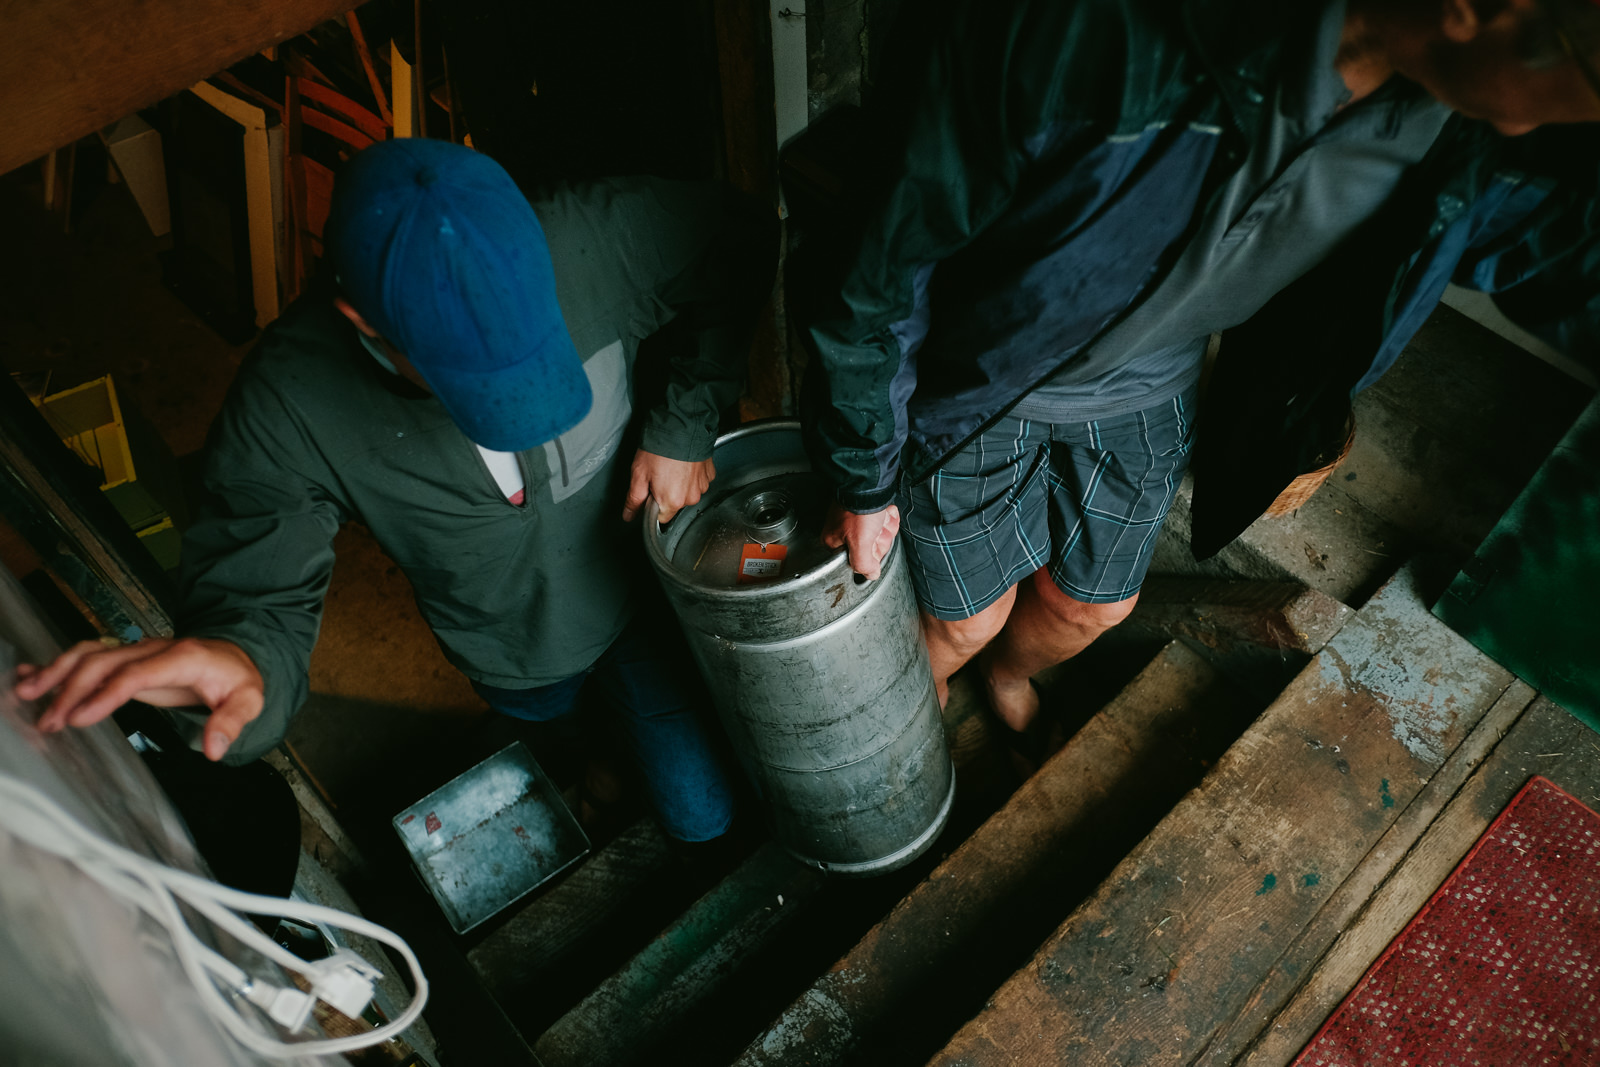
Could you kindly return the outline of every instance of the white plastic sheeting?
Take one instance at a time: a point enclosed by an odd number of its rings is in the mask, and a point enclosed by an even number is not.
[[[28,847],[4,832],[5,813],[0,810],[0,1060],[10,1067],[167,1067],[174,1065],[229,1067],[275,1063],[303,1065],[344,1063],[339,1056],[269,1060],[243,1050],[205,1011],[179,965],[166,932],[131,905],[115,897],[66,862]],[[121,733],[111,724],[46,736],[33,728],[39,709],[11,695],[16,662],[47,662],[58,648],[23,590],[9,573],[0,570],[0,770],[35,785],[107,839],[181,869],[205,874],[185,827]],[[221,938],[214,947],[252,973],[271,975],[274,968]]]

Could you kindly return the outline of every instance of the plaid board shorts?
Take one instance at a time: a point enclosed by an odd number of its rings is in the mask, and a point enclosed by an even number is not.
[[[979,613],[1029,575],[1048,564],[1052,580],[1065,595],[1084,603],[1115,603],[1137,594],[1152,558],[1158,534],[1188,465],[1193,433],[1193,394],[1187,394],[1130,414],[1088,422],[1056,423],[1005,417],[954,454],[928,479],[901,492],[902,528],[912,580],[921,608],[938,619],[959,620]]]

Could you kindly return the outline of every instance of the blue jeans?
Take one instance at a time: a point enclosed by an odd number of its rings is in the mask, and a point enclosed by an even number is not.
[[[640,613],[587,671],[556,683],[529,689],[504,689],[473,681],[473,687],[495,711],[523,720],[550,723],[575,717],[579,692],[591,681],[604,707],[613,714],[643,774],[656,815],[669,835],[688,843],[709,840],[726,832],[733,819],[733,800],[729,782],[713,751],[699,711],[707,705],[702,685],[672,620],[650,619]]]

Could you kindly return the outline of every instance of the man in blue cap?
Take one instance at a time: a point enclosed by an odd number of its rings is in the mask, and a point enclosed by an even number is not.
[[[682,655],[663,642],[673,623],[636,613],[638,531],[625,523],[652,497],[665,517],[698,500],[714,475],[710,455],[721,412],[739,396],[752,324],[774,277],[776,225],[769,212],[724,186],[635,178],[557,189],[530,201],[497,163],[469,149],[435,140],[395,140],[361,151],[340,173],[325,234],[334,279],[292,305],[244,364],[211,434],[202,514],[185,536],[179,638],[112,648],[82,643],[45,668],[23,668],[17,694],[29,700],[58,689],[39,726],[47,731],[99,721],[129,699],[165,706],[205,705],[203,749],[212,760],[251,761],[279,741],[307,694],[307,670],[334,561],[333,538],[342,521],[362,521],[412,582],[418,605],[448,657],[495,710],[527,720],[569,722],[579,690],[591,676],[619,719],[665,829],[680,841],[707,841],[725,832],[733,814],[727,785],[706,743]],[[631,471],[618,461],[633,414],[631,375],[638,344],[672,318],[683,318],[694,343],[674,360],[664,400],[646,415]]]

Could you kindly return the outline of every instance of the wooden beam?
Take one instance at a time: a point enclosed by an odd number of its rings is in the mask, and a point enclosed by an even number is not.
[[[49,153],[141,108],[150,106],[262,49],[299,34],[356,6],[351,0],[165,0],[161,3],[128,4],[122,0],[58,0],[49,4],[29,0],[0,0],[0,113],[7,117],[0,139],[0,174]]]
[[[777,207],[779,198],[776,112],[774,106],[773,30],[768,5],[750,0],[712,0],[712,14],[720,79],[724,156],[727,180],[735,187]],[[772,302],[764,309],[756,327],[749,364],[749,385],[740,405],[742,420],[785,414],[793,411],[788,345],[788,322],[783,300],[782,263]]]
[[[366,75],[377,106],[380,117],[386,126],[393,126],[393,115],[388,103],[388,99],[377,71],[357,14],[352,10],[345,18],[359,60]]]
[[[728,180],[741,190],[777,204],[777,168],[776,119],[773,104],[772,34],[769,14],[765,6],[741,0],[716,0],[713,10],[721,85],[724,136]]]

